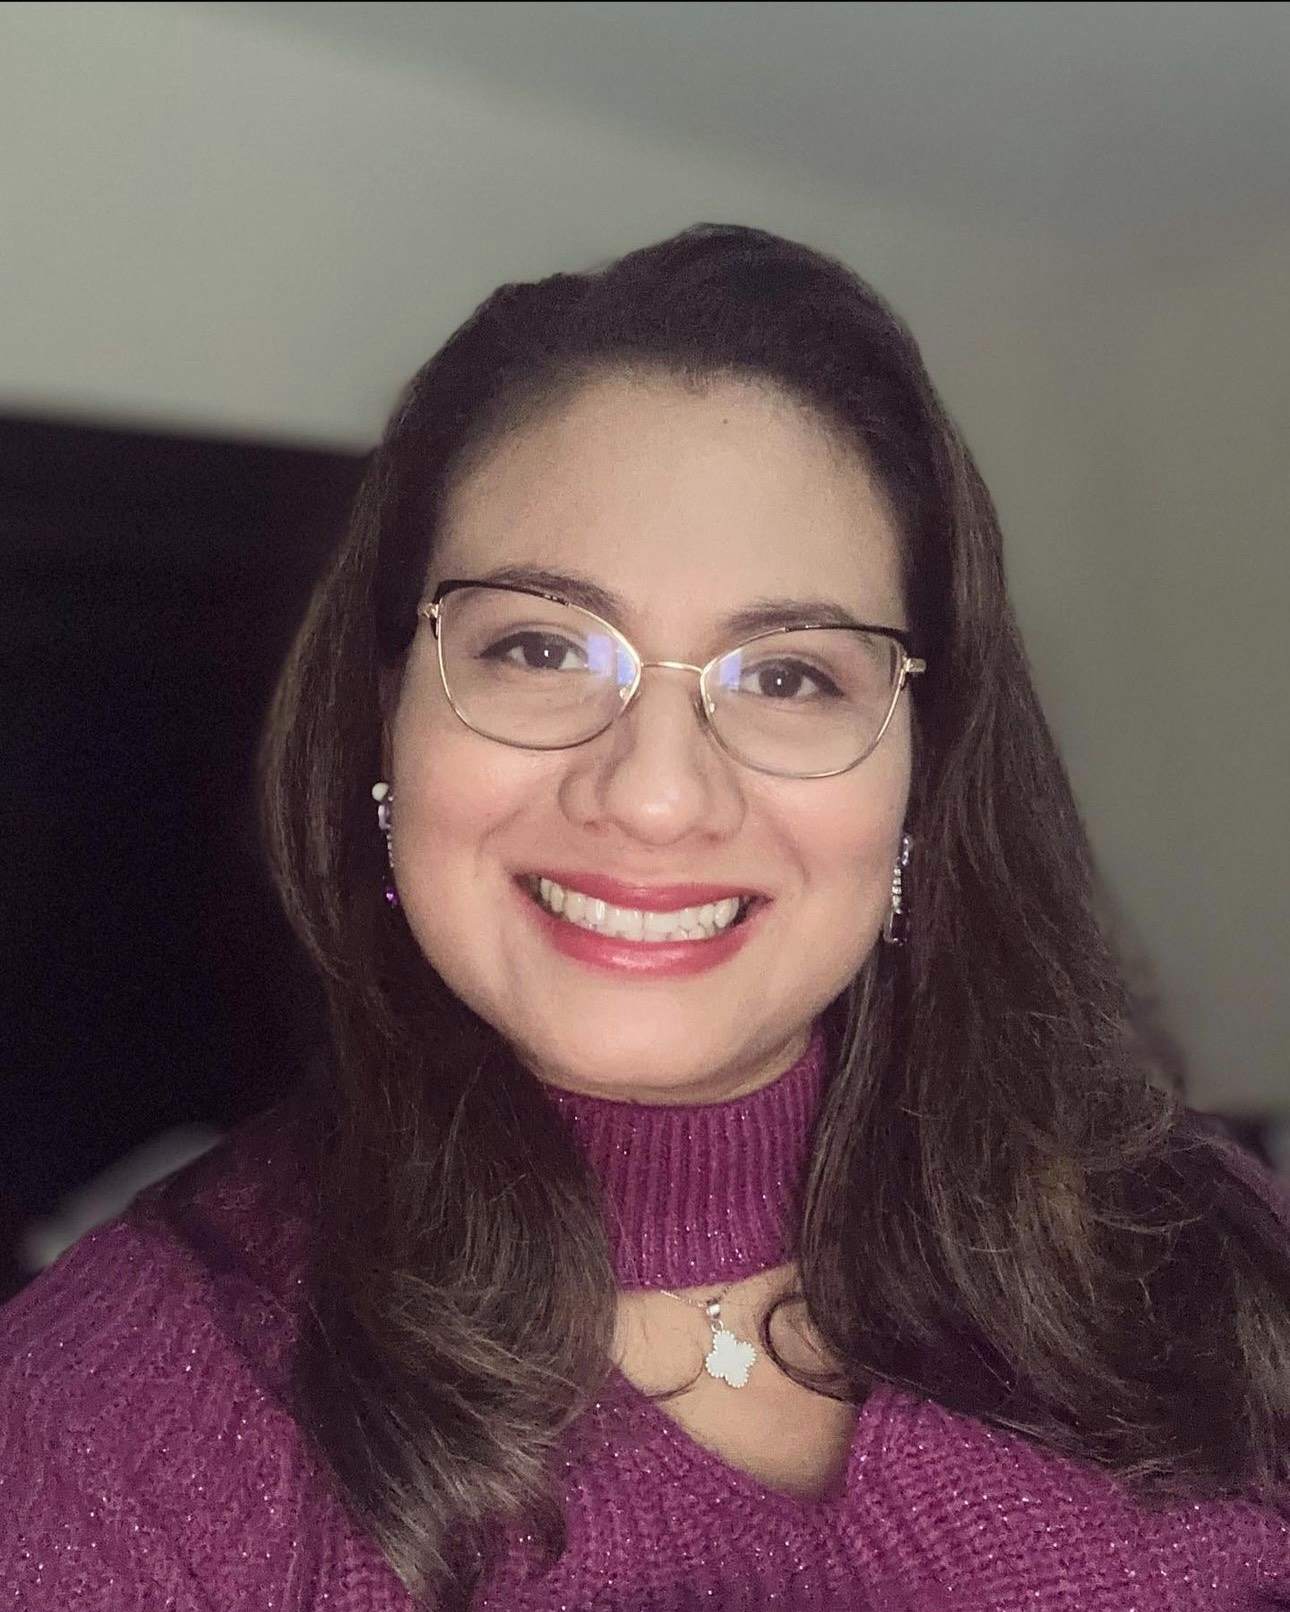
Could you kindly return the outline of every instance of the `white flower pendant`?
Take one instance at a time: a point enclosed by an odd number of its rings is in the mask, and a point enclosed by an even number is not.
[[[751,1368],[758,1356],[755,1347],[730,1332],[721,1321],[719,1303],[713,1301],[705,1307],[712,1330],[712,1346],[704,1361],[705,1369],[709,1375],[733,1388],[741,1388],[746,1385]]]

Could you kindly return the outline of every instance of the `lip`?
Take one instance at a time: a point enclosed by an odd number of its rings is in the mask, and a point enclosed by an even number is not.
[[[743,920],[709,939],[698,941],[664,942],[633,941],[604,935],[558,918],[538,902],[516,881],[516,894],[544,938],[562,957],[604,973],[642,980],[682,978],[710,972],[735,956],[756,930],[768,904],[754,904]],[[704,886],[651,887],[651,892],[710,889]],[[586,889],[584,893],[606,900],[611,899]],[[614,881],[604,882],[620,891],[625,888]],[[665,906],[646,910],[671,910]],[[723,893],[735,893],[722,886]]]
[[[602,874],[553,869],[542,867],[521,876],[521,880],[551,879],[567,890],[571,889],[619,907],[654,912],[669,912],[716,902],[728,897],[759,898],[764,893],[754,888],[737,884],[689,883],[650,884],[625,882]]]

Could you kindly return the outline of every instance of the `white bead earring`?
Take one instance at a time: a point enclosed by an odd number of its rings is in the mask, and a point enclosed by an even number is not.
[[[895,946],[903,945],[907,939],[909,920],[903,885],[903,874],[909,863],[911,848],[911,840],[908,834],[903,833],[897,858],[893,870],[889,908],[883,927],[883,937],[886,943]]]
[[[385,781],[378,781],[371,789],[372,797],[377,804],[378,829],[385,836],[387,861],[390,871],[386,877],[383,890],[385,900],[391,908],[397,908],[400,903],[393,879],[392,824],[393,797],[389,783]]]

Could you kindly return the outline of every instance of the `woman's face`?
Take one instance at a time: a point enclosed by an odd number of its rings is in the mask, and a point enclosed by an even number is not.
[[[703,1102],[741,1094],[775,1077],[803,1050],[814,1018],[847,986],[875,944],[885,915],[909,790],[911,749],[907,695],[878,747],[849,773],[803,781],[750,771],[719,748],[696,715],[693,673],[650,668],[633,705],[604,733],[577,748],[531,752],[482,737],[463,724],[444,696],[431,626],[423,622],[410,652],[387,732],[395,875],[404,914],[424,954],[456,994],[499,1031],[540,1078],[569,1089],[652,1102]],[[462,478],[448,504],[427,593],[440,581],[532,569],[593,583],[614,601],[602,611],[646,659],[702,664],[746,638],[729,619],[754,607],[800,600],[803,620],[824,604],[866,623],[905,627],[896,533],[869,472],[804,410],[761,385],[723,380],[697,393],[667,379],[608,377],[592,382],[550,414],[510,435]],[[540,877],[647,915],[728,897],[755,897],[736,929],[651,950],[650,940],[604,940],[543,909],[532,890]]]

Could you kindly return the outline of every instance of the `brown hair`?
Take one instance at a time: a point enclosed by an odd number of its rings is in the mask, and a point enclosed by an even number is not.
[[[835,1072],[818,1131],[797,1244],[802,1294],[842,1376],[819,1387],[860,1400],[877,1382],[894,1382],[1118,1473],[1147,1492],[1265,1490],[1285,1480],[1290,1428],[1290,1322],[1283,1237],[1272,1213],[1148,1076],[1124,978],[1096,917],[1098,893],[1087,839],[1035,692],[1006,592],[996,512],[968,451],[931,387],[912,336],[881,300],[839,262],[757,230],[704,225],[590,273],[502,287],[415,377],[372,460],[344,543],[318,588],[281,682],[264,748],[264,820],[281,896],[326,985],[333,1051],[308,1091],[305,1149],[317,1228],[297,1370],[301,1416],[349,1504],[412,1592],[440,1605],[465,1605],[504,1526],[522,1521],[559,1549],[560,1515],[547,1475],[553,1446],[593,1393],[612,1337],[613,1281],[593,1186],[532,1077],[442,983],[381,895],[383,852],[368,791],[380,770],[380,676],[405,654],[446,490],[472,455],[597,372],[657,370],[695,386],[720,375],[760,379],[804,404],[867,459],[898,519],[911,627],[930,668],[916,688],[911,942],[900,952],[880,947],[829,1017]]]

